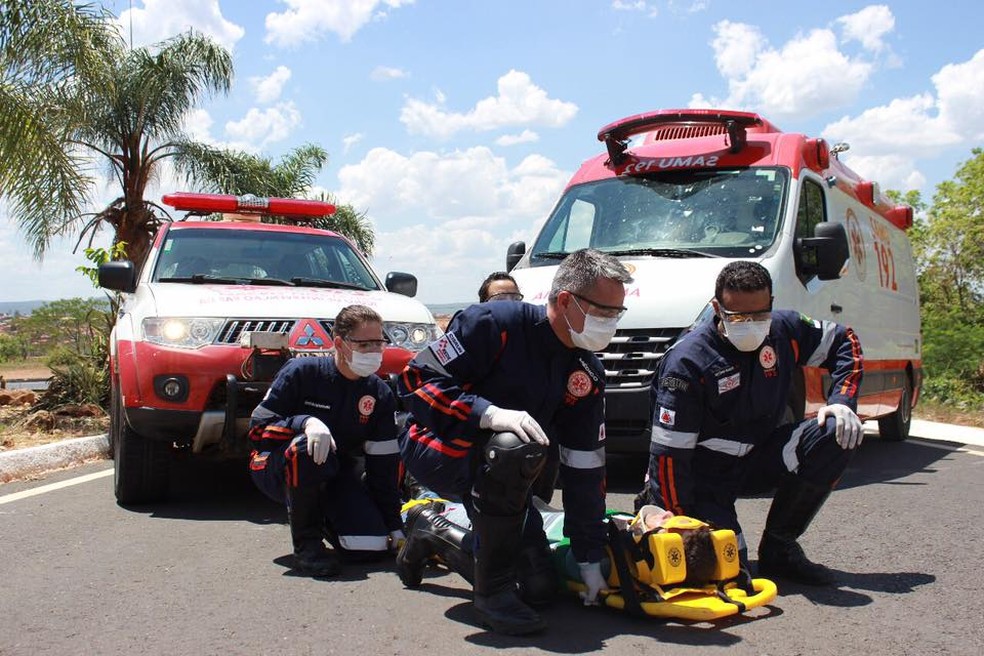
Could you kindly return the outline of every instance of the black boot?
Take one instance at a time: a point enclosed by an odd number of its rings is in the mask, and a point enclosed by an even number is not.
[[[318,486],[301,488],[287,488],[288,516],[294,552],[294,562],[297,570],[308,575],[325,577],[337,574],[340,570],[340,564],[335,554],[327,549],[322,539],[325,524],[324,515],[320,501],[321,492]]]
[[[470,540],[472,532],[452,522],[440,514],[445,508],[442,503],[419,504],[409,509],[406,526],[407,537],[396,558],[397,573],[405,586],[412,588],[420,585],[426,561],[437,556],[448,568],[462,576],[471,584],[474,580],[474,566],[473,553],[465,546]]]
[[[759,549],[759,574],[806,585],[817,586],[830,585],[833,581],[833,576],[829,569],[808,559],[797,540],[805,531],[832,491],[828,486],[822,486],[794,477],[788,477],[779,487],[772,503]]]
[[[525,513],[513,516],[499,517],[486,515],[476,512],[473,517],[474,530],[477,538],[475,556],[474,604],[479,619],[483,625],[497,632],[512,635],[521,635],[543,630],[546,626],[540,615],[520,599],[517,584],[517,557],[520,551]]]
[[[539,511],[530,506],[524,526],[520,553],[518,554],[517,575],[520,596],[524,602],[533,606],[543,606],[553,601],[559,588],[559,581],[545,533]]]

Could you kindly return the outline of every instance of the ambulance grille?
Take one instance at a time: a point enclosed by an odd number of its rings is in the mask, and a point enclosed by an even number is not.
[[[727,133],[726,125],[720,124],[701,124],[695,125],[677,124],[663,126],[656,128],[651,134],[647,141],[653,141],[674,140],[698,138],[719,135]]]
[[[618,330],[608,347],[603,351],[597,353],[605,369],[607,389],[629,389],[647,387],[652,383],[658,361],[666,350],[687,329],[681,328],[665,328],[663,329],[626,329]]]
[[[238,344],[242,332],[274,332],[288,335],[296,323],[296,319],[228,319],[214,342],[218,344]]]

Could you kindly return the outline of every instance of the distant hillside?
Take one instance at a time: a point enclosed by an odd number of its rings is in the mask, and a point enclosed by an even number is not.
[[[31,313],[39,307],[51,301],[33,300],[35,301],[22,301],[0,302],[0,314],[12,315],[16,313],[23,315],[27,315]]]

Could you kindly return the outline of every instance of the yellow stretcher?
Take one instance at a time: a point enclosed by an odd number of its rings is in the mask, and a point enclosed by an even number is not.
[[[682,536],[677,532],[648,533],[637,537],[625,529],[634,516],[610,511],[608,515],[609,539],[607,553],[610,564],[607,579],[611,591],[601,592],[605,605],[639,615],[701,621],[711,620],[741,613],[771,603],[777,597],[777,587],[771,580],[760,578],[751,580],[747,592],[739,583],[739,554],[736,536],[732,530],[712,530],[711,535],[717,557],[717,565],[710,584],[699,588],[679,586],[687,576]],[[573,592],[586,589],[578,579],[578,570],[569,551],[569,540],[550,540],[555,562],[566,580],[566,587]],[[690,518],[676,517],[677,521],[700,523]],[[622,586],[622,579],[630,581],[628,586]]]

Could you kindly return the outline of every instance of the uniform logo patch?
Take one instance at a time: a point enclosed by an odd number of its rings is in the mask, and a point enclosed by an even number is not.
[[[740,373],[737,373],[718,380],[718,391],[720,395],[738,388],[740,384]]]
[[[664,407],[660,407],[659,414],[659,422],[664,425],[670,427],[674,426],[675,422],[675,411]]]
[[[578,369],[570,374],[567,384],[567,390],[573,397],[582,398],[586,396],[591,392],[592,386],[591,380],[586,372]]]
[[[777,356],[775,351],[772,346],[766,345],[759,351],[759,361],[761,366],[766,370],[774,368],[777,363]]]
[[[447,333],[435,342],[431,344],[430,348],[438,360],[442,365],[446,365],[453,360],[464,353],[464,350],[454,333]]]
[[[374,397],[370,395],[363,395],[358,402],[358,409],[361,415],[368,416],[372,414],[376,401]]]
[[[685,392],[689,389],[689,382],[680,378],[669,376],[659,379],[659,386],[665,390]]]

